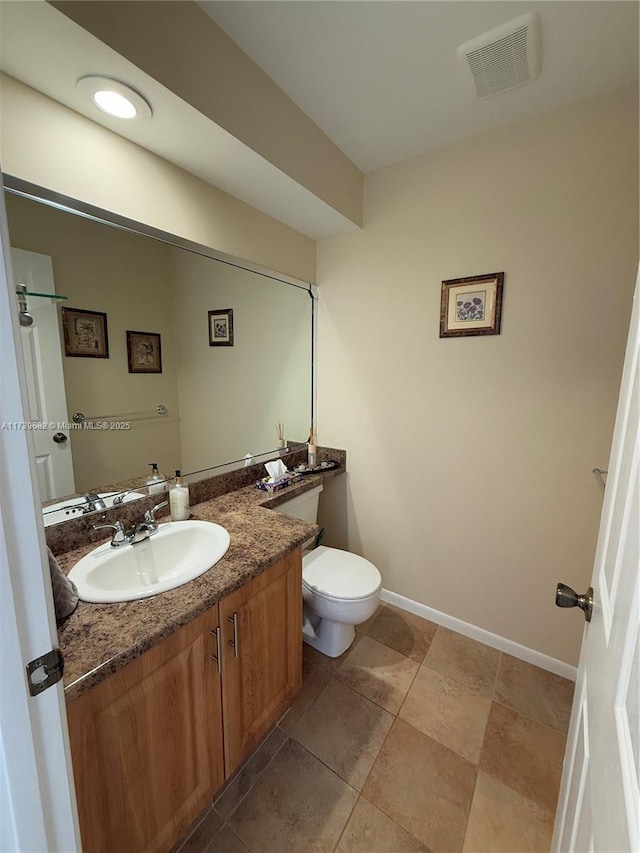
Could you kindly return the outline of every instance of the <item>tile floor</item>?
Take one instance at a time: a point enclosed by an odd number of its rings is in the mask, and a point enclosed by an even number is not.
[[[374,617],[360,627],[355,643],[340,659],[331,660],[304,646],[304,683],[291,708],[256,753],[225,789],[180,848],[180,853],[325,853],[445,853],[520,853],[549,850],[573,691],[573,683],[389,605],[381,605]]]

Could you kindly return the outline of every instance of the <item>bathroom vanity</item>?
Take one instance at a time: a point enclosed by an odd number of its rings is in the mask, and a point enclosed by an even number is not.
[[[344,470],[343,466],[327,474],[308,477],[281,493],[267,494],[250,485],[193,506],[193,518],[218,522],[228,530],[232,541],[226,556],[209,571],[185,585],[150,599],[102,605],[82,603],[59,630],[60,646],[65,658],[65,693],[83,847],[84,851],[169,851],[287,709],[302,682],[301,544],[318,531],[316,526],[272,511],[269,507]],[[66,572],[94,546],[88,544],[57,556]]]
[[[301,685],[301,552],[298,548],[88,692],[68,702],[68,721],[84,851],[169,851],[216,792],[282,714]]]

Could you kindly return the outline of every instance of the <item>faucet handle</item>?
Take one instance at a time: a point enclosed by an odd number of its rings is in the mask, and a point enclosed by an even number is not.
[[[151,509],[146,511],[144,516],[145,522],[150,523],[156,523],[155,514],[158,510],[167,506],[169,501],[163,501],[155,506]]]
[[[100,524],[92,526],[94,530],[107,529],[113,529],[114,532],[112,537],[111,544],[114,548],[127,542],[127,534],[123,523],[118,519],[114,524]]]

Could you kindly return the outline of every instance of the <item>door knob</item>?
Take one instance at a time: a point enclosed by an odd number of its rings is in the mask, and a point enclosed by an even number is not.
[[[557,606],[563,608],[578,607],[582,609],[584,613],[587,623],[591,621],[593,606],[593,588],[589,587],[586,593],[582,595],[577,594],[572,588],[562,583],[558,583],[557,585],[555,602]]]
[[[68,438],[65,434],[61,432],[58,432],[53,435],[53,441],[58,444],[63,444],[67,442]]]

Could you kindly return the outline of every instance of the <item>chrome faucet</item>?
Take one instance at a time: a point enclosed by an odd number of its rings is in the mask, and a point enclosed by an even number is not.
[[[106,510],[106,504],[102,498],[101,499],[97,493],[87,493],[82,497],[85,503],[80,505],[81,511],[85,514],[98,510]]]
[[[135,544],[148,538],[158,531],[158,523],[155,517],[155,512],[168,505],[168,501],[164,501],[144,513],[144,521],[136,526],[132,531],[132,535],[131,544]]]
[[[121,493],[120,493],[114,497],[112,502],[113,506],[117,506],[121,505],[124,501],[126,496],[133,493],[139,492],[139,488],[133,488]]]
[[[110,544],[113,547],[119,547],[126,544],[131,544],[124,526],[121,521],[117,520],[114,524],[101,524],[92,526],[94,530],[107,529],[113,529],[114,533]]]
[[[111,542],[111,547],[120,547],[124,545],[134,545],[147,539],[158,531],[158,522],[155,517],[155,513],[162,508],[168,505],[168,501],[164,501],[145,512],[144,521],[134,526],[128,532],[125,528],[121,521],[117,521],[113,524],[105,524],[93,525],[94,530],[106,529],[109,528],[114,530]]]

